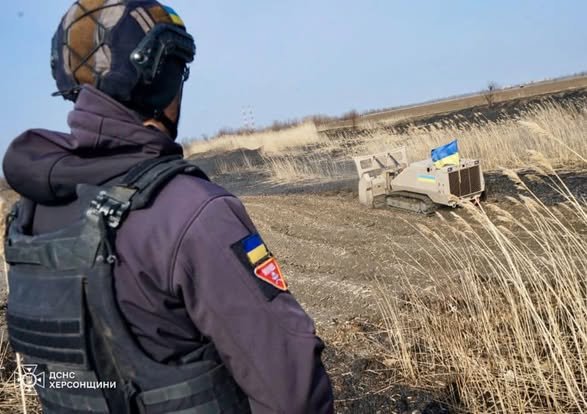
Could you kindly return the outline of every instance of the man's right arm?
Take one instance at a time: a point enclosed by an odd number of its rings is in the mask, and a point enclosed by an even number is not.
[[[333,412],[332,387],[321,360],[322,342],[315,334],[314,323],[290,293],[280,291],[255,276],[254,268],[241,260],[235,249],[239,242],[257,232],[240,201],[234,197],[224,196],[211,201],[191,222],[182,239],[175,266],[174,290],[183,296],[190,316],[201,333],[212,340],[223,360],[237,382],[249,397],[253,413],[329,414]]]

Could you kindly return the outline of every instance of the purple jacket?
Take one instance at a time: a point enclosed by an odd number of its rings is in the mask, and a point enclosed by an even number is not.
[[[253,413],[333,413],[333,402],[331,385],[320,358],[324,343],[316,336],[313,322],[288,291],[269,298],[250,268],[238,256],[232,246],[257,231],[240,201],[217,185],[197,178],[182,175],[175,178],[163,189],[151,207],[131,213],[118,232],[116,244],[120,260],[115,271],[116,295],[122,312],[142,348],[156,361],[173,363],[191,351],[202,338],[212,341],[235,379],[248,396]],[[158,131],[144,127],[136,114],[92,87],[84,87],[68,120],[72,134],[57,133],[45,130],[30,130],[15,139],[6,153],[3,166],[5,177],[12,188],[23,196],[28,207],[34,209],[33,221],[26,226],[32,234],[50,232],[70,223],[79,217],[80,207],[74,195],[77,183],[101,184],[122,175],[138,162],[165,155],[182,153],[182,147]]]

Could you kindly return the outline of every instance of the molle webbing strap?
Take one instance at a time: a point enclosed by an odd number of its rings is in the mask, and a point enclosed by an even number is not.
[[[5,251],[6,262],[11,263],[40,265],[51,268],[55,267],[55,259],[50,245],[34,245],[30,244],[26,246],[6,246]]]
[[[186,400],[192,403],[192,408],[179,411],[175,411],[171,414],[191,413],[206,414],[218,414],[224,412],[235,412],[233,407],[237,407],[243,398],[246,399],[225,367],[222,365],[215,369],[200,376],[174,385],[147,391],[140,393],[138,397],[140,403],[146,407],[148,412],[152,411],[157,412],[157,405],[172,402],[175,400]],[[249,412],[243,409],[242,413]]]
[[[139,396],[139,400],[146,405],[152,405],[162,403],[171,400],[180,399],[199,394],[224,384],[218,384],[219,381],[226,381],[232,377],[227,376],[226,368],[220,366],[215,370],[201,376],[181,383],[166,387],[143,392]]]
[[[85,266],[93,258],[89,256],[93,253],[90,246],[78,237],[70,237],[66,238],[49,240],[36,240],[29,243],[23,242],[5,246],[5,258],[8,263],[12,263],[38,265],[48,268],[66,270],[74,269]]]
[[[86,363],[85,345],[80,320],[46,320],[21,317],[8,312],[7,314],[8,328],[11,344],[16,351],[30,357],[67,364],[75,364],[82,365]]]
[[[58,413],[77,413],[81,412],[86,413],[107,414],[111,413],[104,398],[99,390],[84,390],[84,394],[76,394],[66,389],[62,391],[38,387],[39,396],[44,405]],[[93,381],[96,381],[95,376]]]
[[[22,343],[32,344],[34,346],[46,348],[52,348],[64,351],[82,349],[83,343],[83,339],[80,334],[53,335],[46,333],[39,333],[13,327],[8,327],[12,338]]]
[[[50,347],[43,347],[33,344],[23,342],[11,336],[11,344],[15,351],[20,353],[26,356],[58,363],[82,365],[86,363],[85,355],[83,351],[66,350]],[[9,329],[10,336],[14,335],[14,331]]]
[[[50,334],[78,334],[81,330],[81,326],[79,320],[74,319],[70,320],[47,320],[33,319],[16,316],[9,312],[8,312],[6,316],[8,324],[10,325],[26,327],[26,329],[31,330],[49,333]]]

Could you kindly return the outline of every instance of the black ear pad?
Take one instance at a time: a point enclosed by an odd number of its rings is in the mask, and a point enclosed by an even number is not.
[[[186,69],[185,62],[177,58],[171,57],[163,62],[152,83],[148,84],[144,83],[139,83],[135,88],[132,95],[132,105],[137,112],[148,114],[166,108],[173,100],[179,91],[184,78],[184,73]]]

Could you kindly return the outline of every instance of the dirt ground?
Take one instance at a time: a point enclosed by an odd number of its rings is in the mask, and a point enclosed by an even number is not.
[[[324,195],[310,195],[304,194],[244,197],[243,200],[263,237],[279,260],[291,286],[291,290],[316,322],[318,332],[327,344],[325,362],[336,388],[337,412],[362,413],[412,412],[407,409],[417,407],[409,403],[408,396],[422,400],[424,409],[432,400],[417,393],[395,387],[388,380],[391,375],[383,364],[385,337],[380,329],[374,281],[377,275],[385,284],[394,285],[398,272],[392,260],[391,246],[386,242],[391,238],[409,247],[417,256],[421,249],[416,232],[409,223],[414,220],[425,221],[431,220],[401,212],[381,210],[373,211],[362,208],[350,191]]]
[[[435,216],[422,216],[392,209],[372,210],[362,207],[357,201],[354,180],[331,184],[330,188],[299,185],[288,188],[288,194],[283,194],[283,188],[268,189],[262,182],[251,182],[251,176],[237,180],[233,177],[212,177],[240,196],[263,237],[280,262],[290,284],[292,291],[310,315],[315,319],[318,333],[326,343],[324,361],[334,383],[337,413],[412,413],[437,414],[453,412],[441,403],[449,390],[439,390],[434,394],[393,382],[394,373],[385,365],[387,338],[382,327],[377,303],[379,293],[376,280],[392,292],[401,273],[395,258],[399,253],[392,243],[396,243],[432,272],[436,271],[425,253],[427,242],[413,225],[420,224],[441,229],[450,225],[452,209],[439,212],[449,221],[444,222]],[[515,195],[517,191],[507,178],[497,173],[488,173],[486,179],[489,195],[488,203],[498,204],[501,208],[512,209],[512,205],[504,199],[504,195]],[[578,198],[587,197],[587,171],[568,171],[560,174]],[[532,184],[532,188],[548,203],[555,204],[561,201],[546,185]],[[424,290],[435,288],[423,280],[413,279],[412,283]],[[5,303],[2,299],[4,275],[0,276],[0,304]],[[3,320],[3,305],[0,306],[0,320]],[[464,210],[454,210],[458,214],[465,214]]]
[[[446,218],[446,223],[434,216],[423,216],[396,210],[369,210],[359,204],[352,186],[348,183],[329,192],[309,193],[298,187],[299,194],[243,196],[243,200],[264,239],[279,259],[290,283],[292,291],[316,322],[319,335],[326,341],[325,362],[335,385],[338,413],[442,413],[450,411],[435,400],[444,400],[445,395],[432,395],[422,390],[411,389],[392,382],[393,373],[385,367],[386,338],[381,328],[378,307],[379,283],[392,290],[399,284],[400,271],[395,257],[404,253],[396,251],[395,242],[432,273],[438,271],[425,253],[430,244],[415,228],[416,223],[441,230],[451,225],[451,209],[442,210],[440,214]],[[506,177],[497,173],[488,173],[486,179],[489,194],[488,202],[514,213],[514,206],[503,197],[519,193]],[[561,177],[578,198],[587,198],[587,172],[582,171],[561,172]],[[562,200],[546,185],[528,181],[531,188],[548,204],[557,204]],[[424,291],[436,287],[427,285],[428,281],[415,278],[410,281]],[[458,215],[465,215],[464,210],[454,210]],[[530,171],[521,173],[522,177],[530,176]]]

